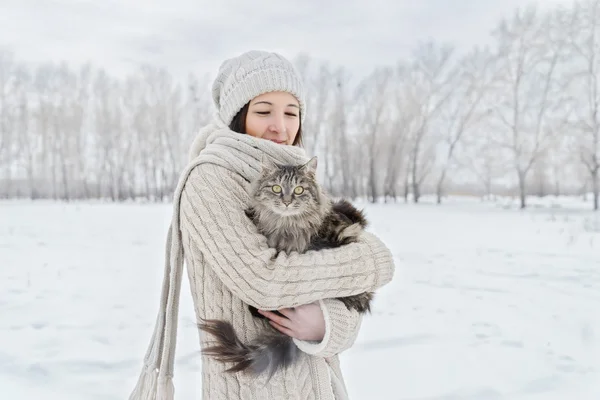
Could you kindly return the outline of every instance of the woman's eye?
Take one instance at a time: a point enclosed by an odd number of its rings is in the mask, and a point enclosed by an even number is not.
[[[267,115],[271,112],[267,111],[260,111],[262,112],[257,111],[256,113],[262,115]]]
[[[290,116],[297,117],[297,114],[291,113],[286,113],[286,115]]]

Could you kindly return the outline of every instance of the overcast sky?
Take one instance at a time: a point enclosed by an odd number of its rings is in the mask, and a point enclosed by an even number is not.
[[[140,0],[0,0],[0,46],[11,48],[18,59],[26,61],[67,61],[73,66],[89,60],[97,66],[103,66],[114,75],[125,74],[143,63],[167,66],[174,74],[180,76],[188,72],[213,73],[223,59],[252,48],[272,50],[291,57],[303,51],[318,59],[328,60],[332,65],[344,65],[359,75],[368,72],[376,65],[394,63],[420,40],[431,39],[453,43],[462,50],[489,41],[489,31],[505,16],[509,16],[523,0],[371,0],[367,1],[343,0],[268,1],[264,0],[233,1],[229,0],[170,0],[166,1]],[[566,0],[538,0],[542,7],[571,2]]]

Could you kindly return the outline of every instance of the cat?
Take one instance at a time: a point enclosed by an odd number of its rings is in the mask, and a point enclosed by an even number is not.
[[[354,242],[368,224],[363,211],[358,210],[349,202],[343,199],[334,202],[327,197],[316,180],[317,157],[313,157],[307,163],[299,165],[279,165],[267,159],[263,159],[261,173],[252,183],[250,192],[252,204],[245,214],[256,224],[259,232],[267,238],[269,246],[287,253],[338,247]],[[266,331],[248,345],[240,341],[229,322],[218,320],[205,320],[197,326],[202,330],[213,335],[218,344],[204,349],[201,353],[214,357],[220,361],[234,363],[227,372],[249,371],[257,375],[266,372],[269,379],[279,370],[293,364],[298,358],[301,352],[290,338],[266,323]],[[349,308],[364,313],[371,311],[371,302],[374,296],[371,291],[339,299]],[[252,306],[248,306],[253,317],[267,319]]]

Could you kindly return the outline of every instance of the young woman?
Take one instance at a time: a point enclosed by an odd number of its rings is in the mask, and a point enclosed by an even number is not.
[[[244,212],[250,201],[248,193],[250,183],[259,173],[263,156],[280,163],[301,164],[309,160],[301,146],[302,124],[306,114],[304,86],[290,61],[275,53],[251,51],[223,62],[213,85],[213,99],[218,111],[212,123],[202,129],[191,147],[189,165],[183,173],[175,193],[173,219],[168,233],[164,280],[159,313],[155,329],[144,363],[144,368],[130,399],[174,399],[174,388],[172,383],[180,287],[185,259],[197,320],[218,319],[230,322],[242,342],[249,342],[264,329],[263,321],[251,316],[248,305],[258,308],[279,331],[292,337],[303,354],[297,363],[268,380],[242,372],[226,373],[227,365],[206,356],[202,358],[203,399],[348,399],[337,354],[352,346],[360,328],[361,317],[355,310],[350,311],[336,298],[376,290],[391,281],[395,268],[390,250],[372,233],[364,233],[358,242],[337,248],[298,254],[276,254]],[[211,337],[200,331],[200,348],[210,345]],[[275,314],[277,309],[285,316]]]

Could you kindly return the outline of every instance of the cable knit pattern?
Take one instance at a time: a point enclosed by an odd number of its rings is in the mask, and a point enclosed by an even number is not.
[[[308,252],[304,254],[293,253],[289,256],[282,252],[275,259],[276,250],[268,247],[266,238],[259,233],[255,225],[243,212],[251,202],[246,190],[234,177],[233,173],[215,165],[203,164],[192,171],[182,196],[181,210],[183,218],[182,229],[190,229],[203,250],[205,261],[227,287],[241,300],[259,309],[273,310],[286,307],[294,307],[324,298],[340,297],[358,294],[379,287],[389,281],[391,254],[372,233],[365,233],[357,242],[342,248]]]
[[[197,318],[221,319],[231,322],[242,341],[250,341],[267,328],[266,322],[252,317],[248,309],[248,304],[260,309],[278,309],[320,301],[326,321],[326,336],[321,343],[295,342],[303,351],[300,361],[288,370],[279,371],[267,385],[264,377],[255,378],[244,373],[224,373],[227,366],[206,356],[202,358],[203,399],[344,399],[346,395],[337,354],[350,346],[356,337],[360,323],[360,316],[332,298],[373,291],[388,283],[393,278],[394,266],[391,252],[376,236],[365,232],[359,241],[336,249],[277,255],[244,212],[250,201],[249,192],[250,183],[258,174],[262,157],[268,155],[281,163],[302,163],[308,160],[303,150],[292,146],[285,146],[233,132],[217,121],[203,130],[195,141],[190,157],[191,161],[181,178],[175,194],[173,221],[169,230],[162,299],[156,326],[144,363],[144,368],[130,399],[174,399],[172,380],[177,326],[178,302],[184,254]],[[200,345],[205,347],[210,341],[205,332],[200,332]]]

